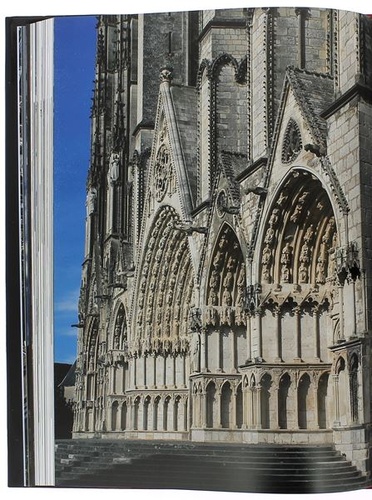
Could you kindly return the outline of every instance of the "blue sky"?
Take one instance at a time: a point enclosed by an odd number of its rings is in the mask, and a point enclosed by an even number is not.
[[[89,163],[90,141],[90,110],[94,76],[96,40],[96,18],[92,16],[55,17],[55,25],[54,134],[54,327],[55,361],[72,363],[75,359],[77,348],[77,329],[70,326],[77,323],[77,306],[81,276],[81,267],[84,256],[85,210],[85,187]]]

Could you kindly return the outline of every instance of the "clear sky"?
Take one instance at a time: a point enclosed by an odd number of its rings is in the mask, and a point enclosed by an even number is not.
[[[55,361],[72,363],[75,359],[77,347],[77,329],[70,326],[77,323],[77,307],[81,275],[81,266],[84,256],[85,216],[85,187],[89,163],[90,141],[90,110],[95,66],[96,32],[95,28],[97,20],[94,16],[55,17],[55,56],[54,119],[54,305]]]

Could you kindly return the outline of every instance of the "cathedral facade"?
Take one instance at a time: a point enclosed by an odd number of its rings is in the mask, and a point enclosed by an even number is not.
[[[364,472],[370,470],[371,423],[372,227],[372,21],[358,13],[312,8],[259,8],[98,17],[96,75],[92,111],[92,144],[87,186],[86,242],[79,307],[79,331],[73,437],[77,438],[163,439],[246,443],[333,444]]]

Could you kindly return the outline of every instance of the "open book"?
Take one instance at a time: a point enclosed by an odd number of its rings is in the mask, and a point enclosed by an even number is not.
[[[328,493],[368,488],[371,480],[371,390],[370,219],[372,99],[372,19],[352,11],[310,7],[247,7],[140,14],[101,15],[87,19],[50,18],[30,23],[9,19],[9,47],[16,56],[7,62],[10,76],[8,121],[17,140],[9,145],[9,158],[19,169],[8,168],[9,186],[19,194],[8,202],[16,217],[8,220],[8,269],[18,268],[21,294],[8,288],[20,324],[8,324],[8,377],[17,379],[16,387],[9,387],[10,415],[9,444],[15,436],[22,445],[13,451],[9,483],[69,487],[148,488],[274,493]],[[62,336],[57,314],[68,309],[61,297],[54,301],[54,335],[53,339],[53,200],[53,144],[55,176],[66,175],[72,207],[55,201],[55,214],[66,213],[54,227],[57,244],[80,223],[82,238],[77,287],[67,261],[55,262],[55,285],[64,278],[79,289],[68,325],[76,334]],[[84,155],[73,161],[68,155],[79,145],[77,113],[64,114],[58,96],[66,67],[60,50],[63,43],[71,45],[80,65],[94,79],[85,102],[90,104],[90,135]],[[62,439],[61,419],[53,418],[56,385],[72,423],[67,439]],[[55,361],[66,362],[67,338],[73,339],[73,358],[53,386],[53,340],[57,347]],[[72,134],[61,148],[61,121],[70,119]],[[86,58],[78,41],[94,40],[94,59]],[[80,28],[64,37],[71,23]],[[76,69],[75,92],[82,90]],[[84,185],[75,199],[75,188],[82,179]]]

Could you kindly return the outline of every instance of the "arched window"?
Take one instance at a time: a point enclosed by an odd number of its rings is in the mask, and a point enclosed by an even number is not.
[[[325,373],[320,376],[318,387],[318,391],[317,395],[318,401],[318,425],[320,429],[326,429],[328,426],[328,390],[329,374]]]
[[[270,375],[266,373],[261,379],[261,420],[261,425],[263,429],[270,429],[270,391],[272,383],[272,379]]]
[[[359,365],[358,356],[355,354],[353,354],[350,359],[349,365],[350,393],[351,412],[351,416],[353,423],[357,423],[359,418],[358,405],[358,395],[359,391],[358,376],[358,371]]]
[[[206,420],[207,424],[207,428],[211,428],[216,427],[216,419],[215,415],[216,409],[216,388],[214,382],[210,382],[207,386],[206,391],[207,405],[207,416]]]
[[[118,350],[122,350],[126,348],[127,344],[127,328],[126,317],[124,307],[122,303],[118,310],[116,317],[113,335],[113,349]]]
[[[238,429],[242,428],[243,422],[243,401],[242,384],[239,384],[236,389],[236,425]]]
[[[232,398],[232,392],[231,387],[229,382],[225,382],[222,387],[221,392],[221,420],[222,428],[230,428],[231,424],[231,420]]]
[[[289,389],[291,384],[291,380],[289,374],[287,373],[281,377],[279,384],[278,397],[278,421],[280,429],[288,429],[288,397]]]
[[[308,428],[308,422],[309,400],[310,378],[308,374],[304,374],[300,379],[298,385],[298,391],[297,395],[298,401],[298,425],[300,429],[304,429]]]

